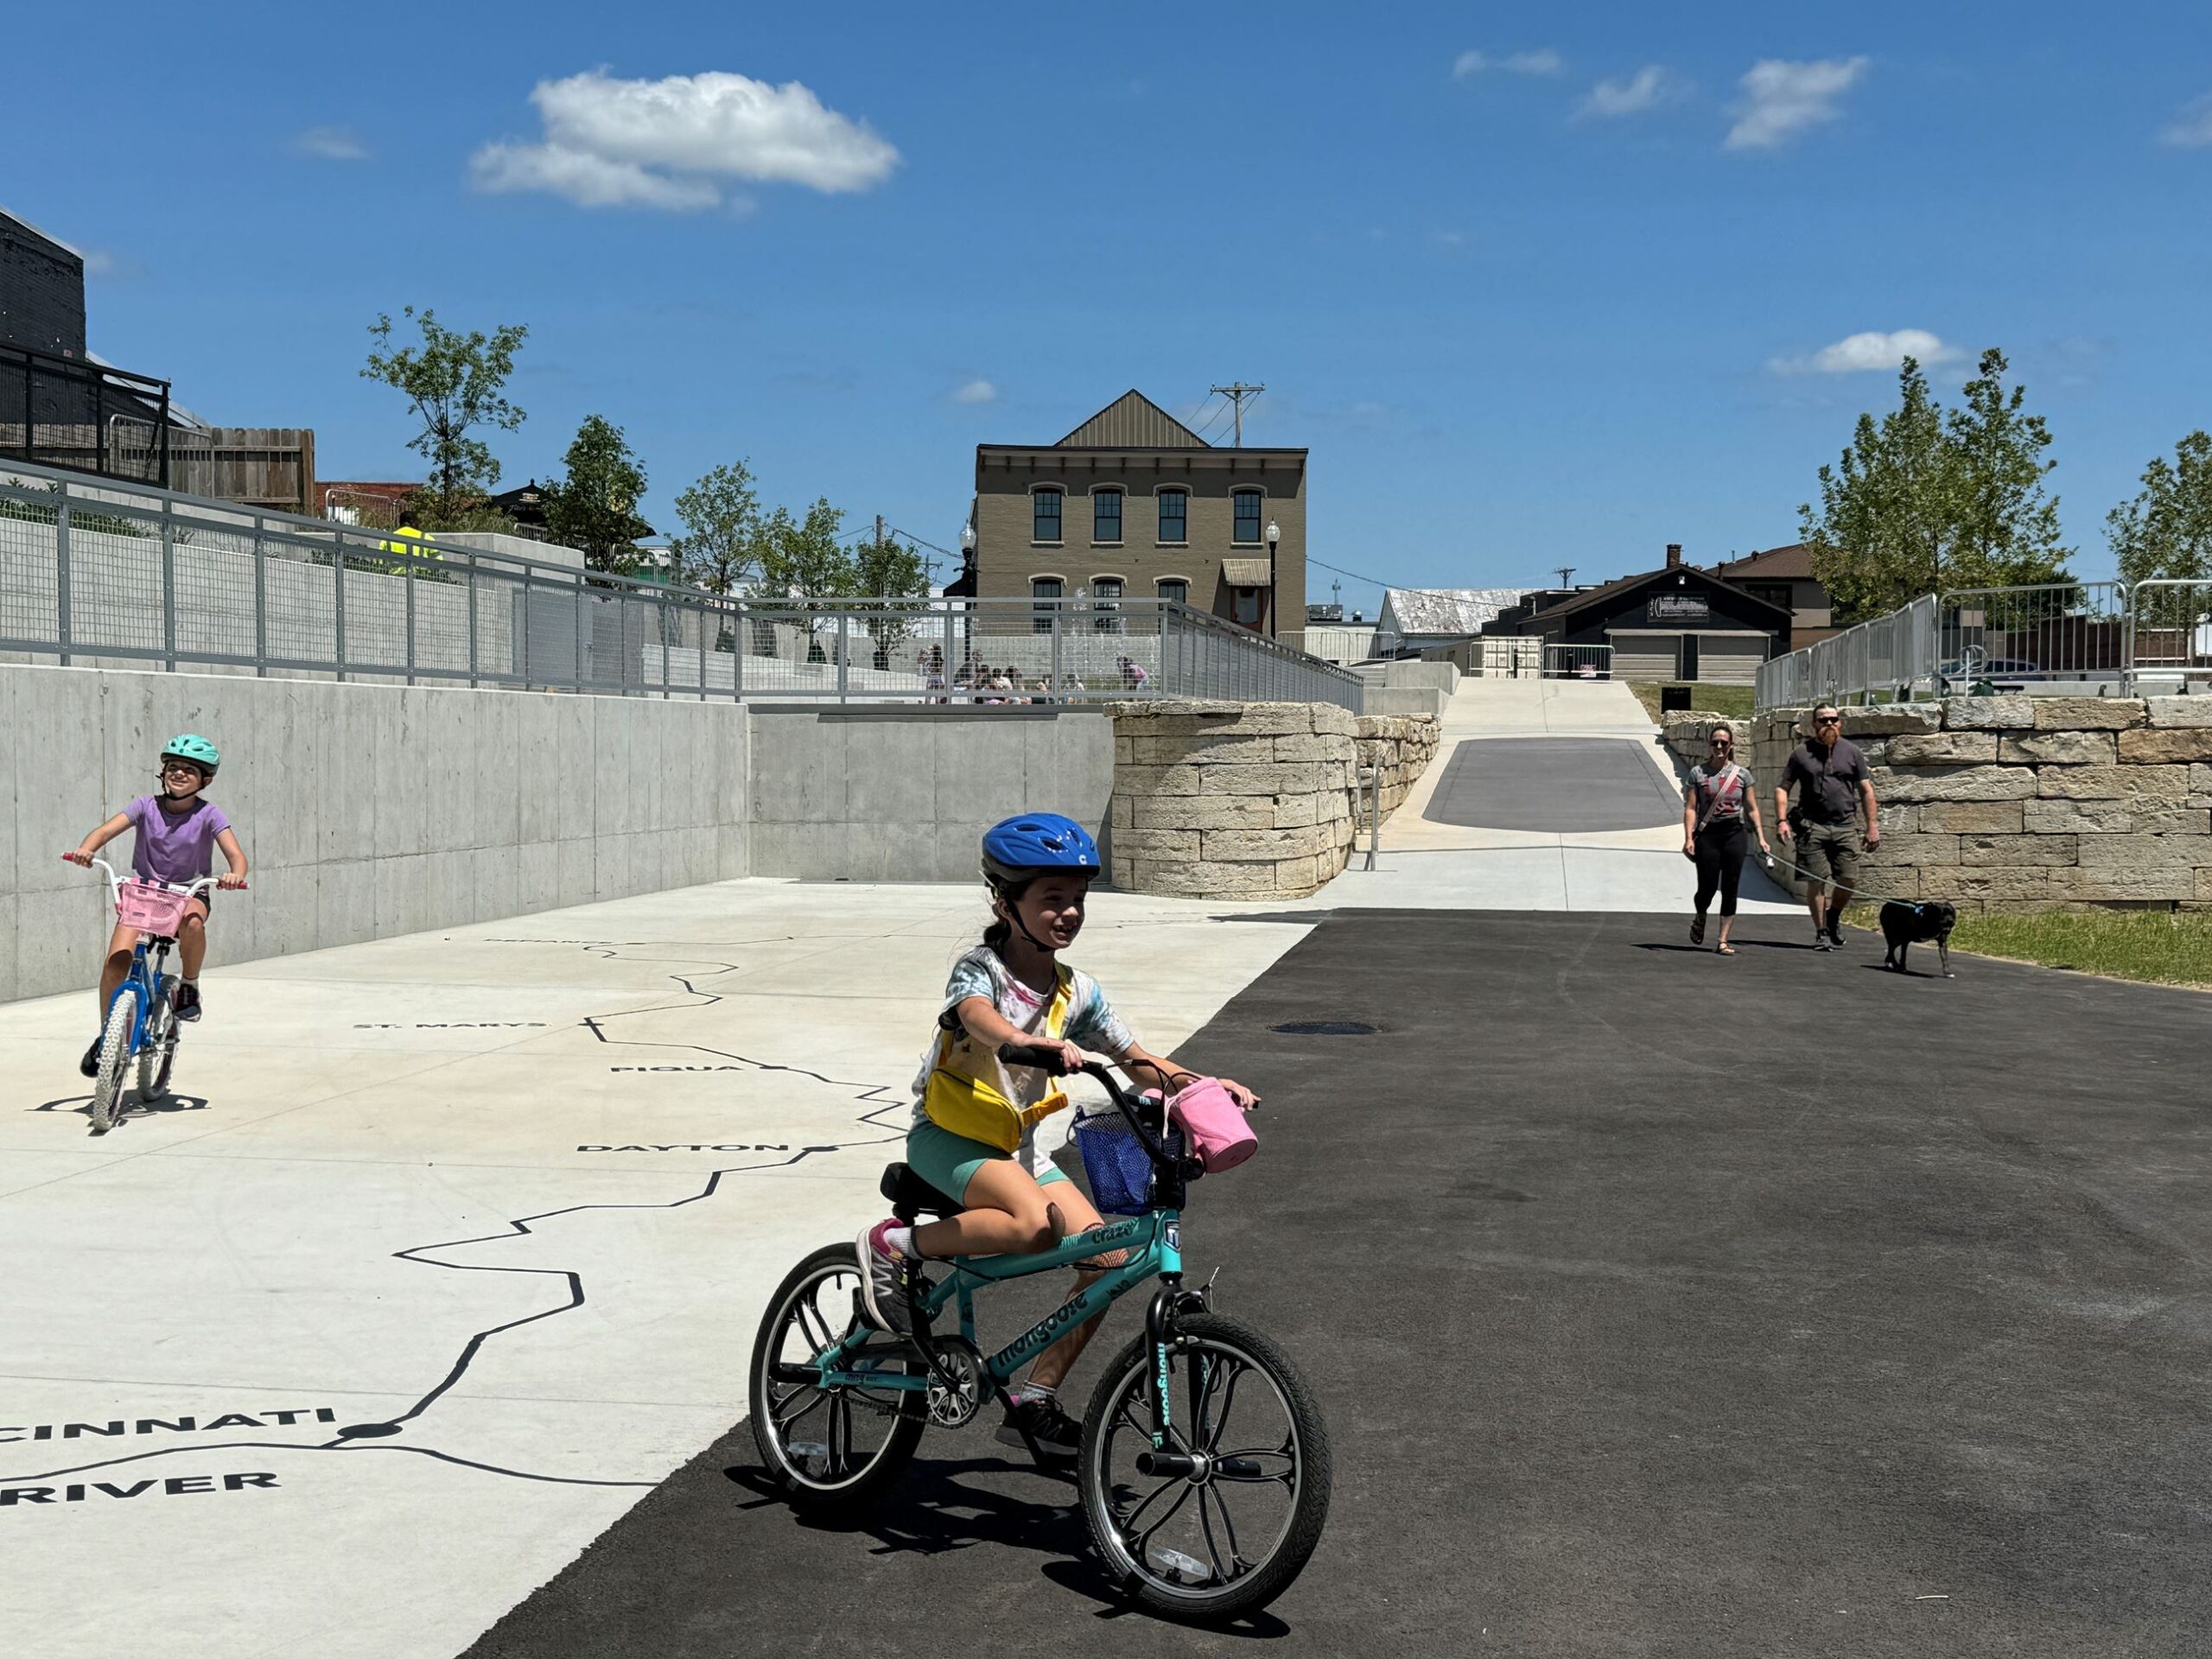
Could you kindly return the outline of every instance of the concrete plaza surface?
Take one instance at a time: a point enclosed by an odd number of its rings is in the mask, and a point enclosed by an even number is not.
[[[950,964],[987,919],[979,887],[812,885],[752,880],[214,969],[177,1065],[175,1096],[100,1139],[88,1138],[74,1062],[93,1023],[89,992],[0,1007],[0,1068],[17,1081],[0,1123],[0,1650],[28,1659],[142,1654],[391,1658],[454,1654],[743,1413],[745,1364],[762,1303],[792,1261],[880,1211],[874,1181],[903,1139],[911,1080]],[[1222,920],[1195,902],[1099,894],[1078,951],[1146,1041],[1171,1050],[1305,931],[1275,919]]]
[[[2074,1653],[2198,1659],[2212,1640],[2202,1493],[2212,1474],[2210,1211],[2202,1204],[2202,1055],[2212,1039],[2212,1000],[1960,956],[1955,981],[1885,975],[1863,932],[1838,957],[1802,949],[1793,926],[1754,918],[1736,962],[1686,952],[1657,916],[1342,912],[1306,938],[1183,1047],[1185,1059],[1241,1077],[1266,1096],[1255,1160],[1193,1190],[1183,1237],[1196,1276],[1220,1268],[1217,1304],[1286,1344],[1326,1411],[1336,1471],[1330,1526],[1306,1573],[1267,1613],[1230,1632],[1194,1632],[1114,1613],[1068,1480],[1029,1470],[978,1426],[926,1435],[910,1475],[850,1526],[804,1522],[762,1491],[748,1432],[734,1427],[470,1649],[472,1659],[1053,1650],[1116,1656],[1274,1652],[1711,1659],[1980,1659]],[[1755,1041],[1732,1016],[1751,996],[1827,1058],[1812,1065]],[[1322,1018],[1376,1024],[1370,1037],[1291,1036],[1272,1027]]]

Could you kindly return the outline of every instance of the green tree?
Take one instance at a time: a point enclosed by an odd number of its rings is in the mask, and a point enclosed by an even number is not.
[[[2122,580],[2131,583],[2150,578],[2212,579],[2212,435],[2200,429],[2178,441],[2172,463],[2162,456],[2154,458],[2141,476],[2142,488],[2135,497],[2114,508],[2107,517],[2107,534]]]
[[[2055,462],[2044,456],[2051,439],[2043,417],[2024,412],[2024,388],[2005,385],[2006,359],[1993,348],[1982,353],[1977,376],[1962,389],[1962,406],[1944,410],[1936,401],[1917,362],[1908,357],[1901,367],[1899,405],[1879,420],[1863,413],[1837,465],[1820,468],[1821,504],[1800,506],[1801,537],[1809,550],[1814,572],[1829,590],[1839,624],[1885,613],[1929,591],[2063,582],[2069,550],[2061,543],[2056,499],[2044,484]]]
[[[374,343],[360,376],[392,387],[406,397],[422,427],[408,445],[429,463],[429,477],[416,504],[428,524],[443,528],[479,507],[501,474],[486,443],[470,434],[482,425],[512,432],[526,419],[524,412],[507,400],[503,391],[528,329],[521,325],[499,325],[490,334],[450,331],[437,322],[433,311],[406,306],[403,314],[419,327],[422,343],[392,349],[394,324],[385,314],[369,327]]]
[[[809,612],[854,594],[857,573],[853,557],[838,538],[843,513],[820,497],[798,520],[785,508],[779,505],[764,524],[760,543],[760,588],[765,593],[800,603]]]
[[[891,601],[926,599],[931,588],[928,568],[917,549],[890,536],[860,543],[853,550],[853,592],[861,599]],[[917,607],[887,603],[862,605],[869,615],[867,626],[878,647],[878,655],[906,639]]]
[[[686,533],[672,541],[677,578],[727,597],[760,571],[763,524],[755,481],[745,460],[713,467],[677,496],[675,505]]]
[[[564,455],[564,476],[547,485],[543,492],[549,533],[556,542],[584,551],[588,569],[626,575],[639,563],[634,542],[652,531],[636,512],[646,486],[645,474],[620,429],[595,414],[586,417]]]

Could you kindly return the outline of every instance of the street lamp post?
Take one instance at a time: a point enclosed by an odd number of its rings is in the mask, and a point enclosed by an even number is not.
[[[1279,524],[1271,518],[1266,527],[1266,538],[1268,550],[1269,567],[1269,583],[1268,601],[1270,639],[1279,636],[1279,596],[1276,586],[1276,568],[1277,552],[1281,534]]]
[[[980,588],[976,569],[977,537],[973,518],[963,524],[960,537],[963,563],[963,576],[969,590],[960,608],[964,620],[961,633],[961,655],[955,659],[952,649],[953,642],[948,627],[946,682],[949,687],[959,664],[964,664],[972,652],[972,620],[973,607]]]

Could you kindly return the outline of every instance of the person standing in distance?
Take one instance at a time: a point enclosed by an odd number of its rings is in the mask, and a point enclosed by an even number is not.
[[[1738,885],[1745,852],[1746,820],[1764,854],[1770,851],[1751,774],[1734,760],[1732,728],[1725,722],[1717,724],[1709,736],[1707,761],[1692,769],[1685,791],[1683,854],[1695,863],[1698,875],[1690,938],[1693,944],[1703,944],[1708,911],[1717,889],[1720,900],[1717,953],[1736,955],[1729,938],[1737,912]]]
[[[1826,950],[1842,947],[1839,920],[1853,895],[1860,847],[1872,853],[1880,842],[1878,804],[1865,759],[1856,747],[1840,735],[1840,709],[1824,702],[1813,710],[1810,736],[1790,754],[1777,788],[1776,805],[1779,832],[1808,881],[1807,901],[1814,924],[1815,949]],[[1789,796],[1793,784],[1799,785],[1798,804],[1792,810]],[[1858,820],[1863,810],[1863,832]]]

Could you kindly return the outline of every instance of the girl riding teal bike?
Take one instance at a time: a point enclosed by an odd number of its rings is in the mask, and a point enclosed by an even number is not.
[[[887,1168],[881,1186],[894,1215],[799,1263],[771,1300],[755,1346],[750,1392],[753,1433],[766,1467],[794,1503],[810,1507],[847,1506],[873,1497],[911,1458],[925,1426],[962,1427],[994,1400],[1005,1409],[998,1436],[1048,1465],[1074,1458],[1090,1532],[1109,1571],[1139,1602],[1173,1617],[1217,1620],[1265,1605],[1296,1576],[1319,1538],[1329,1499],[1329,1448],[1318,1407],[1289,1357],[1262,1333],[1211,1312],[1208,1292],[1183,1287],[1179,1217],[1189,1181],[1245,1156],[1252,1140],[1242,1120],[1256,1098],[1237,1083],[1198,1077],[1139,1046],[1092,980],[1056,960],[1079,931],[1098,849],[1079,824],[1040,813],[1006,821],[985,835],[982,864],[995,916],[982,945],[957,963],[920,1075],[906,1162]],[[1079,1425],[1058,1406],[1057,1389],[1112,1300],[1156,1279],[1144,1333],[1109,1365]],[[977,1346],[975,1297],[991,1284],[1072,1268],[1077,1283],[1059,1306],[994,1354]],[[1077,1119],[1075,1135],[1098,1208],[1037,1147],[1038,1126],[1070,1103],[1051,1080],[1080,1070],[1106,1089],[1112,1109]],[[1082,1046],[1088,1041],[1153,1092],[1137,1098]]]

